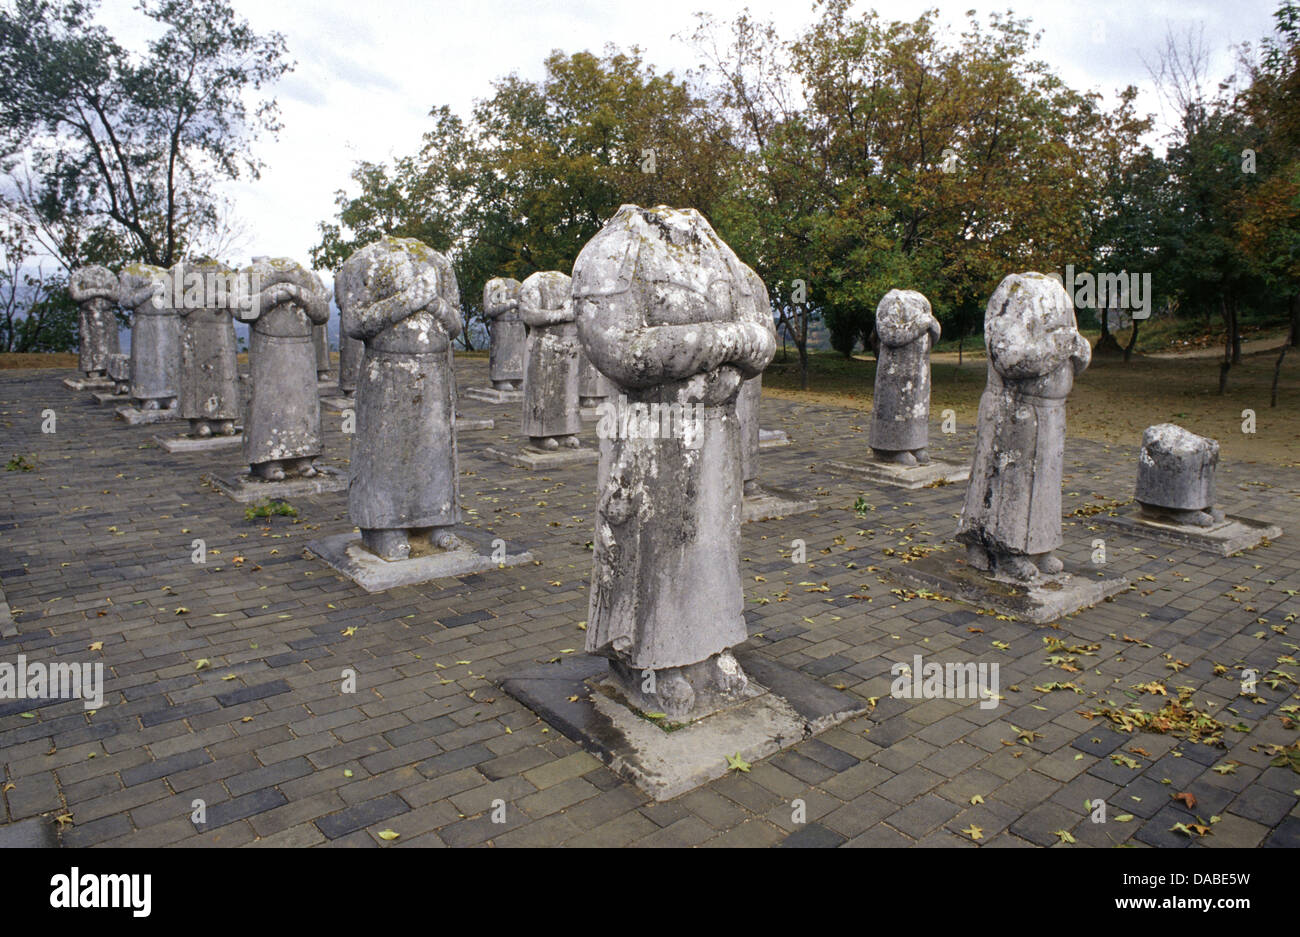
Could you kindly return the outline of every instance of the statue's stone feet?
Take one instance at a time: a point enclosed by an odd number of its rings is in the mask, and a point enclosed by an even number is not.
[[[917,460],[913,453],[905,450],[897,451],[873,449],[873,454],[878,461],[886,463],[899,465],[905,467],[912,467],[917,464]]]
[[[268,461],[250,466],[250,474],[255,478],[265,481],[283,481],[286,476],[282,463],[278,461]]]
[[[297,461],[295,465],[295,473],[301,477],[308,478],[312,478],[320,473],[314,464],[314,460],[310,458],[306,458]]]
[[[463,543],[454,533],[451,528],[445,528],[443,529],[436,529],[432,531],[429,538],[432,546],[447,551],[453,551],[460,548]]]
[[[558,450],[560,444],[557,438],[553,437],[530,437],[530,444],[534,447],[541,450],[548,451]]]
[[[912,451],[917,465],[926,465],[930,463],[930,457],[927,448],[923,448]]]
[[[743,483],[743,497],[755,497],[759,495],[761,490],[757,479],[746,479]]]
[[[566,448],[573,449],[577,449],[581,448],[581,443],[579,437],[576,435],[568,435],[566,436],[560,437],[559,442],[560,445]]]
[[[1033,557],[1035,564],[1040,572],[1045,575],[1054,576],[1062,572],[1064,568],[1063,562],[1051,552]]]
[[[398,527],[392,529],[362,529],[361,534],[363,547],[386,561],[397,561],[407,559],[412,552],[407,531]]]
[[[236,425],[234,420],[225,420],[218,423],[218,432],[224,436],[231,436],[236,435]]]
[[[207,438],[213,436],[211,424],[207,421],[196,421],[192,426],[193,435],[200,438]]]
[[[696,696],[695,691],[680,668],[671,668],[656,673],[656,693],[652,695],[657,699],[661,710],[667,717],[680,719],[686,716],[694,709]]]
[[[998,554],[995,559],[994,565],[997,572],[1012,579],[1027,583],[1035,582],[1039,576],[1039,568],[1028,556],[1021,554]]]
[[[966,563],[973,568],[983,572],[991,572],[992,568],[991,560],[987,551],[981,546],[977,544],[968,544],[966,548]]]
[[[140,409],[148,411],[154,411],[160,409],[159,401],[156,399],[149,399],[142,402]]]
[[[1222,511],[1212,507],[1206,510],[1166,508],[1139,502],[1142,514],[1154,520],[1188,526],[1209,527],[1222,521],[1224,515]]]

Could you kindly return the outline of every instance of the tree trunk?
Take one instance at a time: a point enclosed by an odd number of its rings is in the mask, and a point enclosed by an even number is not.
[[[1276,407],[1281,369],[1289,348],[1297,346],[1300,342],[1300,293],[1292,295],[1290,329],[1287,341],[1283,344],[1275,364],[1271,386],[1270,407]]]
[[[1228,373],[1233,363],[1233,318],[1226,296],[1220,296],[1221,313],[1225,327],[1225,335],[1224,356],[1220,366],[1219,385],[1218,394],[1225,395]]]
[[[1129,341],[1123,350],[1123,361],[1127,364],[1130,360],[1138,338],[1140,320],[1134,318],[1132,321],[1132,330]]]

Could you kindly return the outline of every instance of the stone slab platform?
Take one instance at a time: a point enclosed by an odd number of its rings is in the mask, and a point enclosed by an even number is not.
[[[818,510],[819,504],[816,499],[803,497],[792,491],[759,485],[757,494],[744,497],[742,519],[743,523],[779,518]]]
[[[154,410],[142,410],[128,404],[115,410],[117,417],[130,425],[144,425],[180,419],[180,411],[178,406]]]
[[[528,669],[503,679],[502,688],[656,801],[670,800],[729,773],[728,757],[738,755],[751,765],[866,710],[864,700],[829,688],[810,677],[772,661],[743,653],[736,655],[757,694],[669,732],[627,706],[606,679],[607,661],[590,655],[574,655],[555,664]]]
[[[1189,546],[1221,556],[1228,556],[1243,550],[1252,549],[1281,536],[1283,532],[1281,527],[1263,521],[1228,514],[1221,523],[1206,528],[1169,523],[1142,517],[1137,507],[1130,506],[1116,512],[1097,515],[1095,520],[1137,536],[1182,546]]]
[[[490,539],[480,532],[458,527],[455,532],[462,541],[463,547],[450,551],[436,551],[398,561],[383,560],[362,547],[359,533],[340,534],[308,542],[305,547],[327,564],[371,594],[402,586],[505,568],[531,562],[533,558],[530,552],[507,553],[500,561],[492,558],[493,547]]]
[[[460,431],[489,430],[495,428],[495,423],[494,419],[488,418],[469,418],[457,415],[455,419],[455,430]]]
[[[205,437],[154,435],[153,440],[159,447],[170,453],[218,451],[242,446],[242,427],[233,435],[216,435]]]
[[[1052,577],[1042,577],[1032,586],[991,577],[965,563],[964,551],[954,549],[935,552],[909,563],[895,567],[890,571],[894,577],[907,586],[956,599],[1024,621],[1038,624],[1052,621],[1097,604],[1129,587],[1130,581],[1122,576],[1067,564],[1062,573]]]
[[[0,583],[0,637],[10,637],[17,634],[17,629],[12,617],[11,611],[5,595],[2,583]]]
[[[495,447],[488,447],[482,450],[483,455],[507,464],[532,470],[543,470],[573,465],[593,464],[599,461],[599,453],[596,448],[585,446],[578,450],[563,448],[553,451],[540,451],[527,446],[512,450]]]
[[[108,378],[65,378],[62,382],[65,387],[77,391],[110,389],[114,386],[115,382]]]
[[[510,391],[491,388],[474,387],[465,390],[465,396],[469,398],[495,404],[514,403],[521,403],[523,399],[523,392],[519,390]]]
[[[786,433],[780,430],[768,430],[760,429],[759,434],[759,445],[760,449],[776,448],[791,445],[791,441]]]
[[[948,462],[933,460],[927,464],[908,467],[894,464],[871,461],[856,462],[834,461],[823,463],[820,469],[829,473],[856,478],[875,485],[888,485],[911,490],[966,481],[969,477],[969,467]]]
[[[252,503],[264,500],[279,500],[345,490],[348,486],[348,477],[334,468],[317,465],[318,474],[312,478],[291,477],[281,481],[265,481],[253,479],[248,472],[223,478],[212,474],[204,474],[203,479],[238,503]]]
[[[98,404],[115,403],[122,403],[129,400],[129,394],[117,394],[99,391],[97,392],[92,392],[92,396]]]

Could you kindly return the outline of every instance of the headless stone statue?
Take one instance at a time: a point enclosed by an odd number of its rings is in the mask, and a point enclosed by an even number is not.
[[[678,718],[698,716],[743,694],[748,680],[729,650],[746,639],[739,560],[742,501],[741,450],[735,400],[744,380],[759,375],[776,352],[770,318],[764,321],[744,266],[697,211],[625,205],[583,249],[574,266],[573,292],[582,344],[596,366],[632,406],[691,407],[694,433],[669,435],[619,434],[603,439],[586,650],[609,658],[611,673],[634,706]]]
[[[99,265],[91,265],[72,270],[69,281],[69,296],[79,307],[79,330],[78,347],[79,369],[89,378],[104,378],[107,373],[109,355],[121,353],[115,310],[118,303],[120,287],[118,278],[107,268]]]
[[[167,409],[174,406],[179,395],[180,345],[180,325],[176,310],[162,299],[167,290],[167,271],[153,265],[133,264],[122,269],[119,279],[119,304],[131,311],[131,397],[136,406],[145,410]]]
[[[245,317],[250,320],[250,370],[252,387],[244,433],[244,455],[254,478],[276,482],[290,476],[314,477],[318,472],[313,462],[322,452],[313,327],[328,320],[329,295],[316,275],[292,260],[262,258],[241,272],[250,301]]]
[[[608,396],[609,390],[608,381],[600,372],[584,351],[579,346],[579,408],[597,407]]]
[[[345,397],[351,398],[355,395],[362,358],[364,351],[364,343],[347,335],[345,331],[340,326],[340,364],[338,386],[340,394]]]
[[[1215,507],[1215,477],[1220,447],[1216,440],[1194,434],[1174,424],[1166,423],[1148,427],[1143,433],[1135,497],[1144,515],[1155,520],[1207,528],[1224,520],[1224,513]]]
[[[526,349],[526,328],[519,314],[519,296],[521,284],[513,278],[492,278],[484,285],[483,312],[490,324],[489,370],[493,388],[497,390],[519,390],[524,378],[524,361]]]
[[[106,373],[109,380],[113,381],[113,393],[118,396],[129,396],[131,375],[130,356],[121,352],[107,356],[106,365]]]
[[[240,408],[236,337],[233,316],[238,299],[238,275],[222,264],[209,260],[180,262],[169,271],[175,289],[184,288],[184,293],[173,298],[181,325],[180,417],[189,421],[191,435],[204,438],[217,434],[231,436],[235,434]]]
[[[759,414],[762,391],[762,380],[760,374],[743,381],[737,398],[736,409],[740,427],[743,492],[747,497],[757,493],[758,462],[760,447],[760,431]],[[744,266],[751,294],[756,309],[762,321],[769,325],[775,347],[776,333],[771,311],[769,294],[761,278],[750,267]]]
[[[919,292],[908,290],[891,290],[879,303],[876,313],[875,337],[879,339],[869,442],[876,460],[908,466],[928,463],[928,422],[930,403],[930,350],[940,337],[940,325],[932,313],[929,301]]]
[[[521,319],[528,328],[527,347],[523,385],[523,434],[529,437],[530,445],[543,450],[555,450],[561,446],[580,449],[579,366],[581,352],[570,294],[571,284],[570,277],[558,271],[532,273],[521,285],[519,305]]]
[[[412,538],[427,539],[433,547],[450,550],[459,546],[452,527],[459,521],[456,441],[454,429],[454,390],[450,347],[463,328],[457,282],[446,259],[416,239],[385,237],[355,252],[342,266],[336,282],[342,332],[365,343],[357,390],[357,417],[348,496],[350,518],[361,530],[363,546],[387,561],[409,557]]]
[[[321,323],[313,327],[312,335],[316,367],[317,381],[323,381],[328,380],[330,373],[330,358],[327,323]]]
[[[1061,544],[1061,488],[1063,451],[1065,440],[1065,402],[1075,378],[1090,362],[1090,345],[1078,333],[1071,300],[1058,280],[1036,273],[1008,276],[997,288],[986,309],[985,336],[989,359],[988,383],[980,401],[974,457],[956,539],[967,545],[967,560],[973,568],[1031,583],[1041,574],[1056,575],[1063,567],[1054,552]]]

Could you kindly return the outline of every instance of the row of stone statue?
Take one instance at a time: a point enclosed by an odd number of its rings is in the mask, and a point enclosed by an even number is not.
[[[587,384],[639,404],[689,407],[700,417],[695,439],[634,434],[601,439],[587,651],[610,658],[610,671],[634,706],[678,718],[707,711],[744,691],[747,679],[730,650],[746,640],[739,553],[744,483],[756,444],[758,379],[775,354],[775,333],[766,288],[696,211],[624,205],[580,252],[570,277],[554,270],[487,284],[483,309],[492,321],[491,377],[496,391],[523,391],[523,433],[541,450],[577,446],[584,358],[608,385]],[[343,335],[360,343],[348,508],[368,551],[391,561],[408,556],[412,537],[453,550],[459,514],[452,343],[463,327],[456,279],[447,258],[416,240],[386,237],[353,253],[335,280]],[[1077,331],[1072,305],[1059,280],[1033,273],[1006,277],[987,307],[988,385],[981,402],[971,477],[957,533],[976,568],[1025,581],[1059,572],[1064,403],[1076,375],[1089,364],[1089,346]],[[262,260],[241,273],[259,285],[248,308],[235,313],[251,322],[252,395],[245,424],[245,454],[254,475],[267,480],[311,473],[320,445],[312,329],[327,317],[329,296],[315,275],[289,260]],[[870,445],[878,460],[907,467],[928,462],[929,351],[940,330],[923,295],[894,290],[881,301],[875,330],[881,344]],[[219,395],[235,394],[232,323],[205,307],[193,331],[195,365],[216,355]],[[146,320],[166,314],[149,305],[156,269],[123,270],[118,299]],[[81,276],[73,294],[90,303],[100,298]]]

